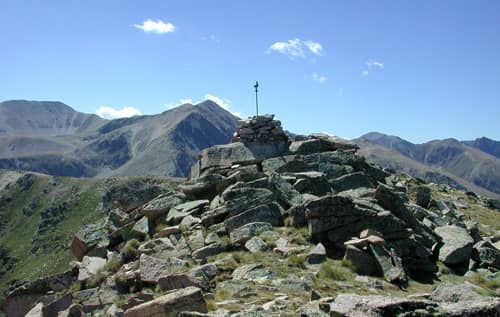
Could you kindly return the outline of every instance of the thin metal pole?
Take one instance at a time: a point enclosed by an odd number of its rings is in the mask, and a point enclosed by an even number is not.
[[[255,85],[254,85],[256,97],[256,114],[258,117],[258,81],[256,81]]]
[[[258,91],[256,87],[256,113],[258,117]]]

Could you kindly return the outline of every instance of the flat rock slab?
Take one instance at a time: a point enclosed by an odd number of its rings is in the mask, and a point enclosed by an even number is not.
[[[391,316],[396,316],[400,313],[407,312],[411,312],[417,309],[426,309],[430,306],[437,306],[430,301],[396,297],[375,295],[367,296],[362,296],[355,294],[341,294],[336,297],[334,302],[330,304],[329,311],[331,316],[370,316],[374,317]]]
[[[177,316],[180,312],[184,311],[207,312],[207,306],[200,288],[194,287],[188,287],[171,292],[153,300],[131,308],[125,311],[124,316],[127,317],[148,317],[171,316]]]

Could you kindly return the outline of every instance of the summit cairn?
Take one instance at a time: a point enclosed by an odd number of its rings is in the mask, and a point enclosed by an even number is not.
[[[258,142],[262,142],[266,143],[278,141],[283,141],[288,142],[288,137],[283,130],[281,126],[281,122],[277,120],[274,120],[274,114],[266,114],[268,115],[254,116],[244,120],[240,120],[240,126],[234,134],[232,142],[241,142],[245,143]]]
[[[281,122],[274,119],[274,115],[270,114],[255,116],[240,121],[240,125],[234,135],[231,143],[223,145],[217,145],[204,150],[200,153],[198,161],[192,166],[190,178],[197,178],[214,173],[224,174],[224,171],[239,166],[259,165],[263,160],[284,155],[288,152],[290,142],[288,137],[281,127]]]

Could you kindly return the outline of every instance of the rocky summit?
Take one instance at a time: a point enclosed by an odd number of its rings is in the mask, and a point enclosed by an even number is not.
[[[103,207],[103,217],[96,224],[88,224],[76,232],[70,247],[75,259],[69,271],[24,283],[9,292],[2,307],[7,316],[230,316],[500,316],[500,264],[498,212],[488,207],[487,200],[471,192],[462,192],[443,185],[428,184],[404,174],[392,174],[365,161],[354,143],[326,134],[288,137],[272,114],[242,120],[230,144],[212,146],[202,151],[191,169],[191,177],[176,188],[155,192],[155,197],[142,195],[139,189],[128,191],[127,200],[116,194],[112,203]]]

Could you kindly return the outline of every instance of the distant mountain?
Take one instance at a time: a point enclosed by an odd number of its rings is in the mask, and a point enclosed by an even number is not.
[[[370,160],[378,165],[399,171],[403,171],[415,176],[423,178],[428,181],[445,182],[457,187],[466,188],[488,194],[494,193],[500,195],[500,159],[494,155],[499,149],[499,142],[484,138],[461,142],[454,139],[436,140],[421,144],[414,144],[398,137],[373,132],[362,136],[355,140],[361,147],[361,152]]]
[[[483,138],[478,138],[473,141],[464,141],[463,143],[471,147],[473,147],[498,158],[500,158],[500,142],[498,141],[492,140],[485,137],[481,137]]]
[[[231,138],[239,119],[210,100],[196,105],[186,104],[157,115],[143,116],[111,120],[105,120],[94,115],[81,113],[60,102],[8,101],[0,103],[0,168],[14,170],[25,170],[60,176],[88,177],[95,176],[141,176],[152,175],[175,176],[186,176],[199,151],[215,144],[227,143]]]

